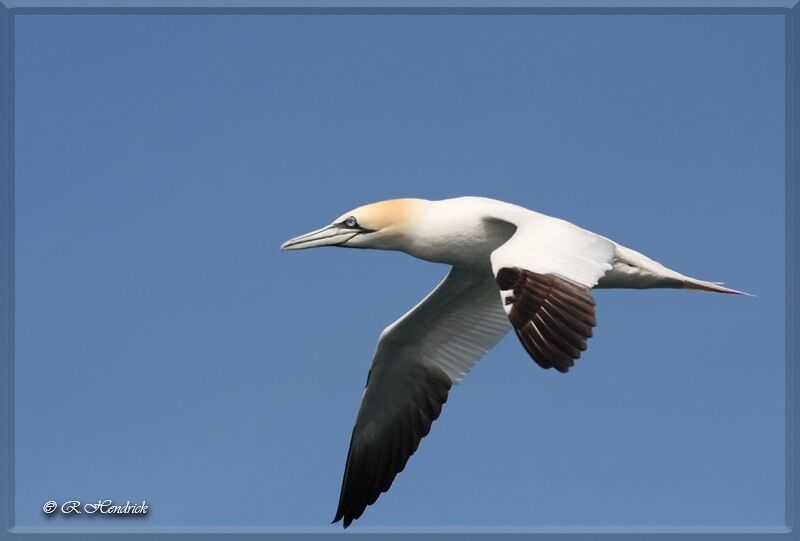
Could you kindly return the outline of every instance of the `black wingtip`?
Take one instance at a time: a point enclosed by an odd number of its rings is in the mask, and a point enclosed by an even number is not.
[[[337,513],[333,520],[332,520],[331,524],[334,524],[342,520],[343,516],[343,512],[341,511],[337,511]],[[353,518],[351,517],[344,517],[343,528],[348,528],[352,522]]]

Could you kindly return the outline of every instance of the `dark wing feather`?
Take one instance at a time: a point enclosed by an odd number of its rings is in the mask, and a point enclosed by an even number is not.
[[[395,364],[386,363],[372,369],[353,432],[348,453],[337,512],[333,522],[344,519],[344,527],[348,527],[353,520],[359,518],[367,506],[375,502],[380,494],[388,490],[397,474],[403,470],[409,458],[416,450],[421,439],[429,433],[433,421],[438,418],[451,386],[451,379],[439,368],[418,363],[411,365],[399,363]]]
[[[553,368],[565,373],[586,348],[586,340],[592,336],[592,328],[596,325],[594,300],[589,287],[555,274],[542,274],[516,267],[503,267],[496,273],[496,282],[503,293],[510,291],[509,295],[504,295],[506,311],[518,337],[528,353],[542,368]]]

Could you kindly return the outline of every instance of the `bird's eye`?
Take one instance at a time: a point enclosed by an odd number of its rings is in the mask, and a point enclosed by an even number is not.
[[[346,226],[350,228],[355,228],[358,224],[358,223],[355,217],[351,216],[352,217],[348,217],[345,221]]]

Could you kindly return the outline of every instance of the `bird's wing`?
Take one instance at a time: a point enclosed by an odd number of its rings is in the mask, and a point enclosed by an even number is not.
[[[416,450],[421,439],[428,434],[433,421],[438,417],[452,385],[459,382],[475,363],[506,334],[511,327],[499,301],[493,275],[487,267],[479,273],[454,267],[440,285],[414,308],[386,329],[380,337],[352,434],[335,522],[343,518],[345,528],[383,493],[388,490],[397,473],[403,470],[408,459]]]
[[[611,267],[615,256],[615,246],[613,242],[565,221],[548,217],[515,222],[517,229],[510,239],[491,254],[491,261],[504,308],[517,335],[528,353],[540,366],[566,372],[586,348],[586,340],[592,336],[592,329],[595,325],[595,304],[590,290]]]

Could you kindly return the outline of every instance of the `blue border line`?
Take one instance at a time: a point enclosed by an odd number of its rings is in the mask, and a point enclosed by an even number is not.
[[[14,113],[13,85],[13,18],[5,6],[0,5],[0,96],[2,100],[0,107],[0,190],[0,285],[0,350],[3,378],[3,397],[0,415],[0,431],[7,436],[0,447],[0,462],[5,465],[2,476],[8,497],[0,508],[0,520],[4,529],[13,522],[14,506],[13,491],[15,476],[13,451],[14,417],[14,366],[13,359],[14,343],[14,279],[13,274],[14,234],[13,230],[14,218],[14,167],[13,163],[14,149],[13,117]]]
[[[721,540],[735,535],[737,540],[759,539],[779,535],[784,539],[800,537],[793,529],[800,512],[795,492],[798,485],[795,448],[795,419],[799,419],[795,394],[800,387],[799,371],[793,366],[800,343],[795,331],[800,296],[794,282],[797,248],[796,218],[798,205],[797,173],[800,169],[797,104],[800,100],[800,71],[797,66],[800,37],[797,31],[800,3],[790,9],[774,7],[712,8],[708,7],[652,8],[636,8],[436,7],[310,7],[132,8],[128,7],[114,8],[8,8],[0,1],[0,172],[0,288],[0,361],[3,371],[3,397],[0,415],[0,430],[9,436],[0,445],[0,462],[7,465],[0,478],[7,497],[0,507],[0,539],[22,536],[27,540],[47,539],[55,533],[79,540],[87,536],[129,540],[153,534],[170,539],[184,539],[187,534],[241,538],[268,533],[273,538],[287,538],[305,534],[325,537],[341,534],[340,530],[333,528],[329,531],[306,528],[245,527],[241,528],[160,527],[146,528],[144,532],[134,527],[123,530],[82,528],[78,529],[13,528],[14,506],[14,309],[14,22],[16,15],[146,15],[186,15],[190,14],[269,15],[321,14],[336,15],[445,15],[452,14],[485,15],[491,14],[518,15],[536,14],[671,15],[701,14],[706,15],[785,15],[786,92],[785,97],[786,123],[786,386],[786,527],[705,527],[665,528],[653,527],[631,528],[497,528],[496,532],[506,537],[541,536],[547,538],[568,535],[573,538],[592,539],[598,536],[624,535],[626,539],[637,539],[652,535]],[[472,531],[473,535],[490,537],[492,528],[472,528],[403,529],[361,528],[365,535],[391,535],[393,539],[426,539],[441,535],[460,535]]]
[[[785,310],[786,318],[785,337],[786,343],[785,390],[786,412],[785,416],[786,460],[785,466],[786,492],[786,524],[793,529],[800,514],[800,508],[796,496],[798,481],[796,430],[795,419],[798,419],[796,394],[800,388],[799,372],[794,366],[798,350],[798,335],[795,333],[800,292],[795,284],[797,256],[797,220],[798,200],[797,175],[800,170],[800,153],[797,148],[798,140],[798,124],[799,120],[797,106],[800,101],[800,73],[797,66],[800,37],[798,33],[798,17],[800,17],[800,5],[796,5],[787,17],[785,34],[786,44],[785,62],[786,92],[785,102],[786,136],[785,156],[786,164],[786,205],[785,209],[786,231],[785,263],[786,267],[786,305]]]
[[[122,8],[105,7],[85,8],[61,8],[57,7],[35,8],[13,8],[8,11],[13,15],[305,15],[310,14],[321,15],[489,15],[666,15],[788,15],[799,6],[791,9],[778,7],[720,8],[695,7],[667,8],[663,7],[647,8],[607,7],[583,8],[485,7],[305,7],[236,7],[202,8],[166,7]]]
[[[488,8],[496,10],[523,9],[545,10],[550,9],[579,10],[637,9],[644,10],[665,9],[669,10],[680,9],[729,9],[742,11],[757,8],[777,8],[789,10],[799,4],[800,0],[0,0],[10,9],[22,8],[36,10],[55,8],[69,10],[104,9],[186,9],[194,11],[203,9],[217,12],[221,9],[270,9],[301,8],[342,10],[353,9],[427,9],[432,8],[444,10],[461,9],[483,9]]]

